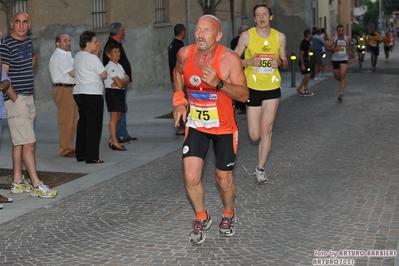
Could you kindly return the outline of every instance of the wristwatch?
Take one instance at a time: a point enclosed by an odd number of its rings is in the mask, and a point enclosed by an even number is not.
[[[281,63],[279,67],[283,68],[284,66],[284,62],[281,58],[280,61],[281,59]]]
[[[219,90],[224,86],[224,84],[223,80],[220,80],[216,86],[216,89]]]

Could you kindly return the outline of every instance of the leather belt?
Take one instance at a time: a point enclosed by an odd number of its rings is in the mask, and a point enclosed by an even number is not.
[[[74,84],[69,84],[61,83],[57,83],[53,85],[56,85],[54,86],[68,87],[73,87],[76,85]]]

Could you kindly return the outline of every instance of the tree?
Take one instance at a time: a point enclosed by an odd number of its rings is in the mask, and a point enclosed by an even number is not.
[[[399,1],[395,0],[383,0],[382,10],[384,11],[384,14],[388,15],[392,14],[393,11],[399,11]]]
[[[378,25],[379,15],[379,1],[377,1],[374,3],[370,2],[372,1],[367,1],[366,3],[367,7],[367,11],[364,15],[364,17],[363,21],[365,26],[371,28],[371,27],[375,27],[375,29]]]
[[[210,14],[214,15],[216,8],[221,2],[223,0],[198,0],[198,2],[200,5],[203,11],[203,14]]]
[[[13,10],[14,0],[0,0],[0,4],[4,4],[6,10],[6,14],[7,26],[8,32],[11,32],[11,27],[10,22],[13,16]]]

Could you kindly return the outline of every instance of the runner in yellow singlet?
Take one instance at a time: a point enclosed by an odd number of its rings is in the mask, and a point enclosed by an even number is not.
[[[379,43],[382,42],[382,38],[379,33],[375,31],[375,28],[372,28],[371,31],[368,36],[368,40],[369,50],[371,54],[371,58],[372,70],[374,73],[376,70],[377,59],[379,54]]]
[[[242,61],[250,94],[249,100],[247,102],[247,119],[249,134],[252,141],[259,141],[258,158],[258,163],[253,175],[256,175],[256,181],[260,183],[266,183],[268,180],[266,176],[264,168],[270,152],[271,146],[272,130],[280,99],[281,95],[281,88],[280,90],[281,79],[279,68],[284,69],[288,67],[288,63],[286,55],[286,38],[284,34],[272,28],[270,23],[273,18],[271,8],[265,4],[259,4],[254,6],[253,11],[254,19],[256,26],[241,34],[237,46],[234,51],[241,56],[245,52],[245,57]]]
[[[366,39],[366,37],[363,31],[360,30],[358,35],[356,39],[357,41],[356,46],[357,44],[357,51],[358,55],[359,67],[360,69],[362,66],[362,62],[364,61],[364,57],[366,49],[367,44]]]

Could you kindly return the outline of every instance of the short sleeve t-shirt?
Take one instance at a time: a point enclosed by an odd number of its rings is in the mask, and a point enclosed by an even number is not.
[[[73,94],[81,94],[102,95],[104,86],[103,87],[103,82],[99,75],[100,74],[105,71],[105,69],[99,58],[95,55],[91,53],[85,51],[81,51],[76,54],[74,64],[76,85],[73,90]]]
[[[113,88],[111,85],[114,81],[113,82],[113,78],[118,77],[122,80],[123,80],[125,71],[124,70],[122,66],[123,65],[112,63],[114,62],[109,61],[109,62],[105,67],[105,68],[107,72],[107,77],[104,81],[105,88]],[[122,89],[124,88],[120,88],[118,89]],[[115,86],[114,88],[117,89]]]
[[[305,39],[301,41],[300,47],[300,51],[303,51],[304,53],[303,57],[305,62],[307,62],[309,59],[309,53],[311,42]]]
[[[7,35],[3,40],[3,41],[0,45],[0,53],[2,60],[2,64],[9,65],[8,75],[12,82],[14,90],[17,94],[28,95],[33,95],[34,85],[34,73],[32,63],[32,59],[35,54],[35,50],[31,39],[27,36],[23,41],[14,39],[11,35]],[[4,100],[9,100],[8,96],[4,92]]]

